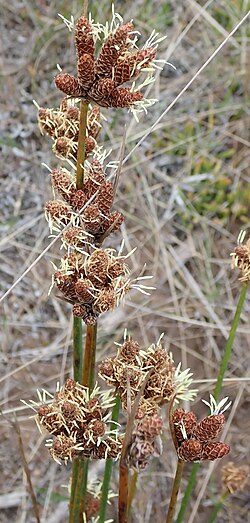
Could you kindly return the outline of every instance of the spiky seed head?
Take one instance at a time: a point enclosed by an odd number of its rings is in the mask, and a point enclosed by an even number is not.
[[[244,490],[249,477],[249,467],[246,465],[240,466],[236,466],[233,462],[229,462],[222,467],[222,481],[225,488],[232,494],[240,490]]]
[[[202,456],[202,446],[201,442],[200,442],[194,438],[190,438],[183,441],[183,442],[180,446],[177,451],[179,459],[183,461],[191,461],[191,462],[200,460]]]
[[[217,415],[214,415],[205,417],[202,421],[195,426],[193,430],[193,434],[199,441],[203,442],[207,442],[214,439],[219,435],[223,428],[225,421],[225,417],[222,413]]]
[[[202,455],[201,459],[204,460],[209,460],[213,461],[221,458],[228,454],[230,451],[230,446],[225,443],[221,442],[211,442],[207,443],[202,444]]]
[[[77,97],[81,96],[82,92],[82,90],[77,78],[67,73],[59,73],[55,78],[55,86],[65,94],[70,96]]]

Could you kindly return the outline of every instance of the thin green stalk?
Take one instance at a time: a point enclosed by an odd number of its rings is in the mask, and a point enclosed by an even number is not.
[[[105,522],[105,518],[108,499],[109,486],[111,477],[113,461],[112,459],[106,459],[104,474],[102,488],[102,492],[100,506],[99,518],[98,523],[103,523]],[[112,421],[118,422],[120,404],[120,400],[117,396],[115,404],[112,411]],[[115,425],[111,423],[110,429],[116,428],[116,425]]]
[[[82,514],[84,510],[83,506],[85,499],[84,493],[86,492],[87,482],[87,471],[88,473],[87,464],[88,464],[87,460],[79,460],[78,467],[78,472],[77,479],[74,492],[73,501],[71,506],[69,523],[79,523],[83,521]]]
[[[208,523],[215,523],[217,519],[217,516],[219,512],[224,505],[225,500],[226,498],[229,494],[229,492],[224,492],[221,496],[217,503],[215,504],[214,509],[212,513],[210,519],[209,517]]]
[[[213,395],[217,402],[222,388],[224,376],[228,366],[230,359],[232,351],[234,341],[236,333],[239,323],[248,287],[247,284],[243,284],[242,287],[235,313],[232,323],[228,339],[226,343],[225,348],[221,362]],[[185,512],[187,508],[190,497],[196,482],[196,477],[200,464],[196,463],[192,465],[190,476],[181,504],[180,510],[176,519],[176,523],[182,523]]]
[[[82,332],[82,319],[78,317],[73,317],[73,356],[74,376],[74,380],[80,383],[81,383],[82,370],[83,362],[83,355]]]
[[[172,489],[171,498],[169,503],[168,512],[167,516],[166,523],[172,523],[174,517],[179,490],[184,466],[184,462],[179,460],[178,459],[176,470],[176,472]]]
[[[134,471],[134,472],[129,484],[128,501],[128,515],[130,514],[131,506],[135,495],[137,483],[138,477],[138,472]]]

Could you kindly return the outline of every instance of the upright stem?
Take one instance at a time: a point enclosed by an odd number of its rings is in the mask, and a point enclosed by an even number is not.
[[[80,383],[81,381],[83,361],[82,338],[82,319],[78,317],[73,317],[73,358],[74,376],[74,380]]]
[[[218,374],[216,383],[214,391],[214,397],[217,402],[221,392],[224,376],[228,366],[230,359],[232,351],[234,341],[236,333],[239,323],[248,287],[247,284],[243,284],[242,287],[235,313],[232,323],[228,339],[226,343]],[[200,464],[196,463],[192,465],[191,473],[189,479],[182,501],[179,513],[177,518],[176,523],[182,523],[184,515],[188,505],[189,500],[196,482],[196,477]]]
[[[128,519],[128,489],[129,471],[128,467],[124,459],[121,458],[120,463],[120,471],[119,492],[119,523],[127,523]]]
[[[128,516],[130,513],[132,502],[134,498],[137,484],[138,476],[138,472],[134,471],[131,479],[129,484],[128,501]]]
[[[177,499],[179,491],[184,466],[184,462],[179,460],[178,459],[175,477],[172,489],[171,499],[170,499],[166,523],[172,523],[173,521],[175,511],[176,507]]]
[[[94,380],[95,358],[96,346],[96,342],[97,324],[93,325],[87,325],[86,332],[84,359],[82,373],[82,378],[81,382],[84,386],[88,387],[93,388]],[[91,387],[90,386],[91,383]]]
[[[84,164],[86,149],[86,139],[87,119],[88,105],[81,100],[80,105],[80,118],[79,129],[78,144],[77,155],[76,178],[76,186],[78,190],[83,189],[84,179]]]
[[[217,516],[219,512],[224,505],[225,500],[229,494],[228,490],[227,492],[222,493],[222,494],[217,502],[214,506],[214,509],[208,521],[208,523],[215,523],[217,520]]]
[[[112,459],[106,459],[102,488],[102,492],[100,505],[100,509],[98,523],[103,523],[105,522],[105,518],[108,499],[109,486],[111,477],[113,461]],[[117,396],[116,401],[116,402],[113,408],[112,413],[112,421],[118,422],[120,404],[120,400]],[[111,423],[110,429],[116,428],[116,425],[115,425]]]

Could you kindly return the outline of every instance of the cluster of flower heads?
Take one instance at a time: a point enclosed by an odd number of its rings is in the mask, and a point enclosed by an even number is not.
[[[56,156],[62,159],[67,159],[76,161],[77,155],[77,149],[79,132],[80,110],[69,98],[63,98],[60,105],[59,109],[55,109],[39,107],[38,112],[38,121],[41,132],[48,135],[53,141],[53,146],[52,148]],[[94,106],[88,113],[87,124],[87,132],[85,150],[85,158],[87,158],[95,149],[97,145],[96,139],[101,129],[100,118],[100,110],[98,106]]]
[[[107,384],[115,388],[116,394],[120,397],[123,409],[127,410],[130,402],[132,405],[140,390],[145,379],[150,371],[150,374],[145,386],[136,416],[138,420],[147,415],[158,414],[160,406],[169,401],[173,396],[191,399],[196,394],[195,390],[187,390],[191,382],[191,375],[188,368],[185,372],[180,372],[180,366],[175,368],[172,355],[165,350],[160,342],[152,345],[146,350],[141,349],[139,343],[131,339],[127,339],[119,348],[116,357],[105,359],[101,364],[99,370],[99,375],[105,380]]]
[[[54,169],[51,173],[52,184],[55,191],[63,200],[52,200],[46,203],[45,208],[45,212],[50,224],[51,229],[58,229],[59,226],[72,225],[64,234],[67,243],[76,247],[83,246],[87,240],[93,244],[100,244],[107,235],[119,229],[124,219],[123,215],[119,211],[111,212],[114,198],[114,189],[112,183],[106,180],[104,171],[99,161],[94,158],[84,170],[84,184],[83,189],[77,189],[75,173],[73,176],[67,169]]]
[[[77,57],[77,76],[73,76],[67,73],[60,73],[55,78],[55,83],[58,89],[69,96],[82,98],[86,103],[93,102],[103,107],[126,108],[137,105],[142,106],[147,104],[140,90],[133,84],[131,88],[120,86],[131,80],[135,80],[143,70],[152,71],[155,65],[154,61],[157,49],[157,45],[160,39],[156,39],[158,35],[153,35],[141,50],[136,47],[137,36],[135,34],[132,22],[123,24],[120,16],[117,24],[115,14],[110,28],[98,26],[84,16],[79,18],[75,26],[75,42]],[[96,49],[96,40],[100,38],[100,33],[103,33],[104,39],[98,57],[95,57]],[[152,81],[148,78],[143,85]]]
[[[54,281],[66,300],[73,304],[73,315],[82,318],[86,324],[91,325],[95,324],[98,316],[102,313],[115,308],[133,284],[127,276],[127,268],[123,258],[115,255],[113,249],[103,249],[99,248],[94,250],[90,255],[75,252],[65,256],[61,261],[61,268],[54,273]]]
[[[53,436],[53,440],[48,440],[47,445],[52,458],[59,462],[63,461],[66,463],[74,458],[81,458],[86,457],[92,459],[117,458],[120,454],[122,443],[121,438],[118,438],[117,430],[108,431],[107,424],[111,415],[111,408],[114,403],[114,397],[109,393],[100,393],[96,386],[90,395],[89,389],[69,378],[61,388],[56,393],[51,403],[45,403],[37,408],[37,418],[38,426],[44,428]],[[45,402],[47,394],[44,390],[43,398],[40,395],[40,400]]]
[[[231,402],[226,405],[228,398],[225,398],[217,405],[213,397],[210,395],[211,403],[205,402],[210,408],[211,415],[205,417],[202,421],[198,422],[196,415],[192,410],[187,412],[183,409],[179,408],[174,411],[172,419],[175,434],[177,454],[180,460],[184,461],[197,462],[205,460],[215,460],[223,457],[229,453],[230,449],[229,445],[223,442],[218,442],[212,441],[218,437],[222,430],[225,422],[225,418],[223,412],[230,406]]]
[[[247,231],[241,231],[238,240],[238,244],[233,253],[231,254],[233,267],[238,268],[241,272],[242,276],[238,279],[243,283],[248,283],[250,280],[250,237],[244,244],[243,242]]]
[[[249,478],[249,465],[236,466],[233,462],[229,462],[222,467],[222,478],[223,486],[225,487],[226,491],[233,495],[236,492],[244,489]]]

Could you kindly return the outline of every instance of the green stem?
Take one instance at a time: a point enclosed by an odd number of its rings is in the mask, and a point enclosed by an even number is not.
[[[208,523],[215,523],[217,519],[217,516],[219,512],[224,505],[225,500],[226,498],[229,494],[229,492],[224,492],[221,496],[217,503],[215,504],[214,509],[212,513],[210,519],[209,517]]]
[[[222,386],[225,373],[227,369],[230,359],[232,351],[234,341],[241,314],[246,296],[247,291],[248,287],[247,284],[243,284],[239,298],[234,318],[232,323],[230,332],[225,348],[222,360],[220,366],[215,388],[214,393],[214,397],[216,401],[218,401]]]
[[[106,459],[104,474],[102,488],[102,492],[100,506],[99,518],[98,523],[103,523],[105,522],[105,518],[108,499],[109,486],[111,477],[113,461],[112,459]],[[116,402],[113,408],[112,413],[112,421],[118,421],[120,405],[120,400],[117,396],[116,401]],[[111,424],[110,428],[112,429],[117,427],[111,423]]]
[[[81,381],[83,361],[83,356],[82,333],[82,319],[78,317],[73,317],[73,350],[74,380],[80,383]]]
[[[232,323],[228,339],[226,343],[218,374],[216,383],[214,391],[214,397],[217,402],[222,388],[224,376],[228,366],[230,359],[232,351],[234,341],[236,333],[240,319],[248,287],[247,284],[243,284],[242,287],[235,313]],[[192,465],[191,473],[189,479],[182,501],[179,513],[175,523],[182,523],[185,512],[187,508],[190,497],[196,482],[196,477],[200,464],[196,463]]]
[[[166,523],[172,523],[176,507],[177,500],[183,471],[184,466],[184,462],[179,460],[178,459],[177,465],[176,472],[172,489],[171,498],[169,504],[168,512],[167,516]]]
[[[138,477],[138,472],[134,471],[133,475],[129,484],[128,501],[128,515],[130,514],[131,506],[135,495],[137,483]]]
[[[87,460],[78,460],[78,473],[75,488],[73,494],[73,502],[71,505],[70,515],[69,519],[69,523],[79,523],[83,521],[82,515],[84,510],[83,504],[85,500],[85,496],[87,485],[87,480],[88,464]]]

